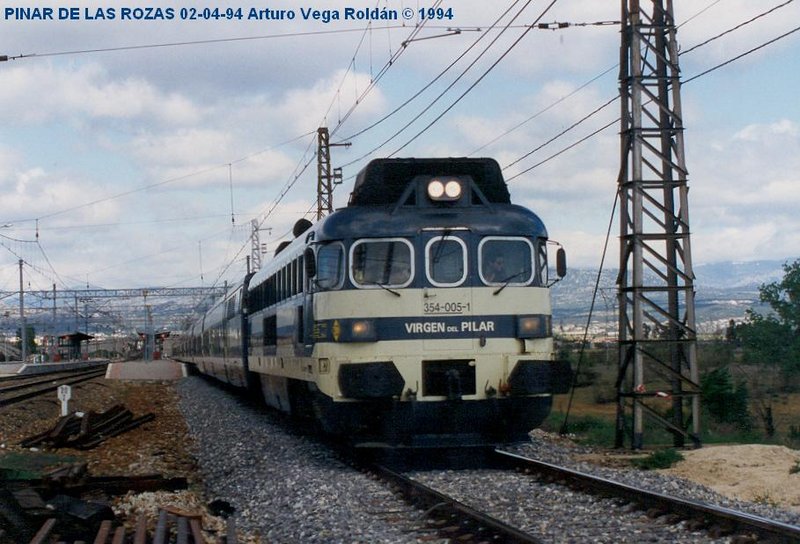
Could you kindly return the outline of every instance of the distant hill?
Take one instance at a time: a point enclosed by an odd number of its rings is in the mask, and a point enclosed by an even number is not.
[[[760,311],[767,311],[760,305],[758,290],[762,284],[780,280],[783,276],[782,265],[789,259],[742,262],[723,262],[694,266],[696,295],[695,304],[698,326],[734,319],[743,319],[748,308],[755,308]],[[590,308],[597,270],[569,269],[567,277],[553,287],[553,301],[554,321],[562,324],[584,325]],[[618,269],[605,269],[601,275],[600,288],[595,307],[593,323],[616,322],[616,284]]]

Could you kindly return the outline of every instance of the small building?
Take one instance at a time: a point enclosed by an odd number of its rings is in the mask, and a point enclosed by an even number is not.
[[[58,338],[58,347],[57,358],[60,360],[79,360],[83,358],[82,354],[84,353],[81,346],[81,342],[87,342],[95,337],[80,332],[70,333],[71,334],[61,335]],[[88,355],[88,347],[86,352]]]

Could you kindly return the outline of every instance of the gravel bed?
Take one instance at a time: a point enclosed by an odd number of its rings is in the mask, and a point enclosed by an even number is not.
[[[180,382],[181,410],[198,448],[195,452],[208,495],[232,504],[238,529],[261,538],[260,542],[389,543],[446,542],[423,530],[422,514],[395,497],[385,486],[337,460],[325,446],[292,434],[252,407],[241,404],[232,394],[215,387],[196,377]],[[422,471],[409,475],[474,507],[487,512],[551,543],[577,542],[610,543],[626,542],[729,543],[729,538],[712,538],[705,532],[690,532],[683,522],[676,524],[648,518],[643,512],[615,500],[584,495],[555,484],[540,484],[530,477],[505,471],[484,470]],[[698,484],[649,471],[608,468],[575,460],[575,454],[593,453],[588,449],[534,430],[531,442],[504,449],[523,455],[659,492],[723,506],[796,525],[800,523],[799,515],[764,505],[732,501]]]
[[[373,480],[336,459],[327,448],[302,437],[289,434],[259,411],[240,403],[232,394],[216,388],[196,377],[182,380],[178,387],[182,412],[198,448],[195,453],[209,497],[225,501],[234,507],[237,530],[255,536],[254,541],[268,543],[418,543],[426,534],[428,543],[431,534],[419,531],[421,514],[393,495],[384,484]]]
[[[563,466],[618,482],[647,489],[651,491],[732,509],[797,526],[800,526],[800,514],[764,504],[741,501],[726,497],[700,484],[677,477],[660,473],[656,471],[647,471],[635,469],[624,469],[604,467],[588,462],[575,460],[575,455],[595,453],[591,448],[583,447],[564,440],[553,440],[541,431],[533,431],[531,443],[521,444],[504,449],[523,456]]]
[[[479,509],[546,542],[559,543],[671,543],[680,544],[711,543],[728,543],[728,539],[713,539],[703,532],[690,532],[683,523],[674,524],[662,519],[652,519],[634,507],[623,502],[574,491],[564,486],[540,483],[528,476],[507,471],[479,470],[469,472],[469,477],[449,471],[413,473],[411,477],[474,508]]]

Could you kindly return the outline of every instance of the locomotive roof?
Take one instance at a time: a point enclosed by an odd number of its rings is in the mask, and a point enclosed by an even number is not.
[[[348,206],[364,206],[393,204],[400,199],[409,182],[418,175],[436,176],[451,176],[468,175],[490,203],[510,203],[510,195],[498,163],[492,158],[386,158],[372,160],[358,173]]]

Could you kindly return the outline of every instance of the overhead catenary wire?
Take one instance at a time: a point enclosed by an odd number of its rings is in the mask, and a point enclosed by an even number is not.
[[[533,27],[559,0],[552,0],[545,8],[530,27],[523,32],[496,61],[491,64],[487,70],[475,81],[449,106],[420,131],[393,152],[388,155],[393,156],[400,152],[423,134],[446,115],[450,111],[486,77],[521,41],[530,31]],[[529,1],[525,7],[530,3]]]
[[[364,128],[343,139],[350,141],[373,129],[399,112],[430,88],[445,75],[488,35],[485,31],[461,53],[423,87],[391,111],[376,121]],[[502,14],[489,26],[488,30],[496,28],[501,20],[518,4],[520,0],[514,0]],[[474,61],[469,67],[434,100],[434,104],[445,93],[456,84],[458,80],[474,65]],[[357,159],[344,164],[343,168],[359,162],[382,147],[382,145]],[[431,107],[432,104],[408,124],[410,124]],[[501,33],[508,29],[508,24],[501,31]]]
[[[86,202],[32,218],[14,219],[15,223],[33,222],[54,217],[98,204],[118,199],[127,196],[182,181],[220,169],[249,160],[259,155],[280,147],[284,146],[316,133],[316,131],[310,131],[308,132],[291,138],[263,149],[231,161],[206,168],[150,184],[140,186],[133,189]]]
[[[185,41],[121,46],[113,47],[80,49],[12,55],[5,55],[7,61],[15,60],[90,54],[113,52],[121,52],[141,50],[202,45],[277,39],[363,32],[364,28],[353,28],[351,29],[342,29],[263,35]],[[386,29],[401,28],[408,28],[404,25],[387,25]]]
[[[769,40],[734,57],[716,65],[683,81],[682,86],[704,76],[745,57],[789,36],[800,30],[800,26]],[[573,143],[543,160],[507,179],[510,181],[546,163],[612,126],[620,120],[618,118],[613,121],[594,131],[590,134]],[[508,165],[510,166],[529,156],[581,124],[605,107],[618,100],[619,96],[615,96],[606,103],[543,144]],[[766,14],[771,13],[793,1],[789,1],[735,26],[731,30],[737,30],[757,20]],[[706,41],[678,55],[684,54],[711,43],[712,39]],[[727,34],[731,31],[726,31],[718,36]]]
[[[787,1],[770,9],[755,16],[750,19],[739,24],[716,35],[700,43],[695,45],[688,49],[680,52],[681,56],[689,53],[729,34],[739,29],[792,3],[795,0],[787,0]]]
[[[502,36],[509,28],[511,23],[520,17],[533,0],[528,0],[518,12],[513,17],[510,22],[504,25],[501,31],[479,54],[434,100],[412,119],[380,144],[358,158],[345,164],[343,167],[356,163],[373,154],[396,138],[427,112],[468,73]],[[388,156],[393,156],[419,137],[439,120],[462,99],[488,74],[529,31],[532,27],[528,27],[525,31],[503,55],[496,61],[451,105],[428,125],[420,131],[403,145]],[[515,0],[503,14],[493,23],[493,27],[499,25],[499,21],[504,17],[517,5],[519,0]],[[545,12],[558,0],[554,1],[546,8]],[[476,42],[476,43],[483,39],[483,34]],[[467,51],[475,45],[474,43]],[[539,18],[545,14],[543,12]]]
[[[715,69],[720,67],[724,65],[726,63],[721,64],[723,65],[718,65],[720,66],[713,68]],[[691,79],[695,79],[695,78],[705,74],[700,74],[698,76],[694,76],[696,77],[694,78]],[[728,62],[731,62],[737,59],[730,59],[732,60]],[[692,80],[690,79],[691,80],[687,80],[687,82]],[[538,163],[541,164],[543,163]],[[743,54],[742,56],[744,56]],[[574,145],[576,145],[575,143]],[[230,164],[229,162],[228,164]]]

